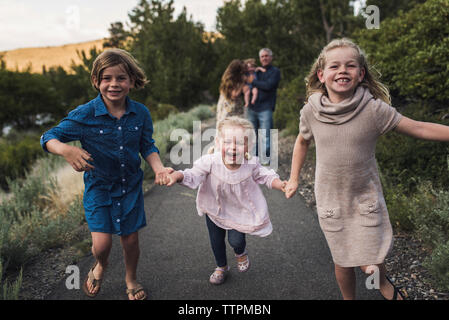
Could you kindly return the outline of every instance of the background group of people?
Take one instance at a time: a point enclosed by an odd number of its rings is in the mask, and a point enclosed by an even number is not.
[[[232,116],[238,116],[246,118],[251,121],[256,132],[256,142],[253,154],[260,157],[262,164],[269,165],[271,140],[270,131],[273,127],[273,113],[275,109],[277,89],[281,78],[280,74],[280,70],[272,65],[273,55],[272,51],[268,48],[262,48],[259,52],[260,68],[255,63],[255,59],[239,60],[233,60],[226,69],[222,77],[219,90],[220,96],[217,105],[217,123],[227,117]]]

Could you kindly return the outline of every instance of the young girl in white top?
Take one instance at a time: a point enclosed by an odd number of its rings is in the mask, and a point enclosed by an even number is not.
[[[248,153],[255,138],[255,134],[252,125],[248,120],[234,116],[219,121],[215,153],[204,155],[193,164],[193,168],[174,172],[170,176],[169,187],[178,181],[183,185],[193,189],[199,188],[196,201],[199,216],[205,215],[212,248],[216,261],[217,267],[210,277],[210,283],[215,284],[220,284],[224,282],[226,274],[229,270],[226,257],[225,235],[228,230],[228,242],[233,247],[237,261],[238,271],[243,272],[248,270],[250,264],[246,249],[245,234],[257,235],[263,237],[269,235],[272,231],[267,204],[263,194],[258,184],[264,184],[269,188],[282,190],[286,183],[280,180],[274,170],[270,170],[260,165],[257,157],[250,158]]]
[[[449,141],[449,127],[437,124],[415,121],[401,115],[391,106],[388,89],[376,79],[366,62],[365,56],[359,47],[348,39],[336,39],[329,43],[322,51],[313,66],[307,80],[307,93],[308,103],[301,109],[300,124],[300,132],[296,140],[293,153],[290,178],[286,187],[286,197],[289,198],[295,194],[299,183],[298,179],[311,139],[315,140],[316,156],[315,192],[319,222],[327,241],[334,261],[336,278],[344,299],[355,299],[355,278],[354,267],[360,267],[365,272],[380,271],[379,276],[380,291],[385,299],[399,299],[403,298],[386,275],[384,260],[393,243],[392,231],[379,177],[375,157],[375,146],[378,137],[392,129],[416,138],[440,141]]]

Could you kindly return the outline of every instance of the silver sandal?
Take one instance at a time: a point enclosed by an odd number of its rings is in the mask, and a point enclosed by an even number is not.
[[[224,282],[228,272],[230,269],[229,265],[225,267],[217,267],[211,275],[209,281],[211,284],[218,285],[222,284]]]
[[[235,254],[235,256],[237,259],[237,267],[239,272],[245,272],[249,269],[250,265],[250,262],[247,251],[245,250],[246,251],[239,255]]]

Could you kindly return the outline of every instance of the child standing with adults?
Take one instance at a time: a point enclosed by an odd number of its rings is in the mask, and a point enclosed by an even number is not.
[[[377,168],[375,153],[376,140],[392,129],[415,138],[438,141],[449,141],[449,127],[437,124],[415,121],[400,114],[392,107],[388,90],[373,74],[361,49],[349,39],[336,39],[329,43],[322,51],[313,66],[307,79],[307,92],[308,102],[301,110],[299,134],[296,140],[293,153],[290,178],[286,187],[286,198],[294,195],[298,187],[300,171],[304,163],[310,141],[314,139],[316,147],[315,193],[319,223],[329,246],[335,266],[336,279],[344,299],[355,299],[355,278],[354,267],[360,267],[365,273],[376,271],[379,276],[380,292],[385,299],[403,299],[402,295],[387,276],[384,261],[393,244],[393,234]]]
[[[147,81],[144,73],[135,60],[128,52],[118,49],[109,49],[100,54],[94,62],[91,74],[91,84],[100,92],[96,98],[70,112],[57,126],[44,133],[41,138],[41,144],[44,150],[63,157],[77,171],[84,172],[85,191],[83,201],[86,218],[92,238],[92,253],[96,260],[83,285],[84,292],[90,297],[95,297],[99,292],[112,244],[112,234],[119,235],[123,249],[126,271],[125,281],[128,300],[144,300],[147,295],[142,286],[137,281],[137,266],[140,252],[139,247],[138,231],[146,225],[142,187],[143,173],[140,167],[140,154],[154,171],[156,184],[165,184],[171,170],[162,165],[153,137],[153,125],[150,113],[145,106],[128,98],[129,90],[142,88]],[[76,140],[81,142],[81,148],[65,143]]]

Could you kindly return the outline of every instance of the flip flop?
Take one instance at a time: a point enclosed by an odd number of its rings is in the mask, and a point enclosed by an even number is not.
[[[403,294],[401,293],[400,289],[397,288],[392,281],[387,275],[386,278],[391,285],[392,285],[394,289],[394,293],[392,298],[391,300],[398,300],[398,294],[399,294],[403,301],[405,298]],[[385,300],[390,300],[386,298],[382,295]]]
[[[144,290],[143,286],[139,284],[136,284],[138,285],[134,288],[129,289],[129,288],[126,289],[126,293],[129,300],[129,294],[133,295],[136,301],[137,300],[146,300],[147,296],[146,292]],[[136,296],[138,292],[142,292],[145,294],[139,299],[137,299]]]
[[[100,292],[102,281],[102,279],[96,279],[93,273],[93,271],[98,263],[97,259],[94,264],[91,268],[83,284],[83,290],[86,295],[91,298],[94,298]],[[88,280],[92,284],[94,289],[98,288],[98,290],[97,291],[93,293],[89,292],[88,284]]]

